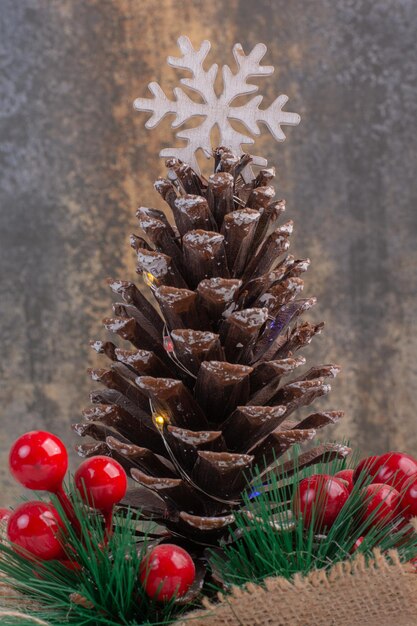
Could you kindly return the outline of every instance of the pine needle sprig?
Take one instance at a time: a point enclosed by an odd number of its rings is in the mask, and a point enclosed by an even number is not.
[[[362,490],[372,479],[363,472],[333,525],[322,534],[318,531],[316,521],[320,513],[313,510],[311,523],[306,529],[301,518],[296,518],[292,512],[292,501],[300,480],[315,474],[334,474],[343,469],[354,469],[356,463],[354,454],[350,459],[337,459],[295,471],[292,476],[271,474],[267,484],[263,484],[260,472],[256,470],[251,483],[251,490],[244,495],[244,507],[236,515],[236,523],[232,542],[224,547],[223,553],[213,552],[211,558],[214,568],[226,585],[242,585],[248,582],[260,583],[267,577],[280,576],[290,579],[297,573],[306,574],[315,569],[327,569],[337,562],[354,558],[359,552],[370,558],[376,546],[384,553],[396,548],[402,561],[408,561],[417,556],[417,535],[414,529],[399,516],[388,525],[377,519],[381,505],[363,522],[361,513],[366,502]],[[355,542],[363,537],[362,543],[355,549]],[[294,450],[295,465],[300,450]]]
[[[11,609],[2,619],[1,623],[28,625],[44,622],[50,626],[61,626],[68,624],[75,626],[149,626],[169,624],[183,609],[172,602],[164,604],[152,601],[146,594],[139,581],[140,564],[152,545],[152,529],[143,533],[140,513],[127,510],[121,515],[115,515],[113,535],[107,540],[103,520],[100,515],[88,509],[77,494],[72,496],[76,516],[82,529],[77,533],[66,516],[59,502],[53,497],[53,503],[64,521],[64,532],[68,559],[76,564],[77,569],[72,570],[56,560],[48,562],[25,558],[6,543],[0,543],[0,574],[2,584],[11,591],[2,595],[7,607],[18,607],[22,614],[15,618]]]

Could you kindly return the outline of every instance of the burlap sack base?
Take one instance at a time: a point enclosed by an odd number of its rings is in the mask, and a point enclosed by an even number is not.
[[[305,577],[297,574],[291,582],[281,578],[270,578],[265,581],[266,589],[249,583],[245,589],[234,588],[228,597],[219,596],[220,602],[215,605],[205,601],[206,609],[191,613],[175,626],[417,626],[417,575],[413,566],[401,564],[397,552],[389,553],[390,563],[379,551],[375,551],[375,558],[366,565],[363,555],[359,555],[355,560],[336,564],[328,571],[321,570],[313,572]]]
[[[395,551],[389,553],[390,562],[376,550],[374,559],[366,565],[364,557],[360,555],[353,561],[335,564],[329,571],[318,570],[305,577],[297,574],[291,582],[281,578],[270,578],[265,581],[265,588],[249,583],[244,589],[234,588],[228,597],[220,595],[218,604],[203,601],[206,608],[189,614],[174,626],[417,626],[417,574],[410,564],[401,564],[398,555]],[[23,612],[35,608],[32,602],[0,581],[0,625],[3,616],[15,616],[18,624]],[[44,621],[32,618],[34,624],[49,626]]]

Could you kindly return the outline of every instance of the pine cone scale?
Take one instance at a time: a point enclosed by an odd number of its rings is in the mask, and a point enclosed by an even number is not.
[[[151,289],[153,303],[130,281],[108,280],[110,287],[124,301],[114,304],[114,316],[104,320],[105,329],[132,343],[134,350],[119,348],[112,342],[94,342],[93,348],[110,359],[111,368],[90,371],[93,378],[108,388],[91,393],[94,406],[84,412],[85,422],[74,427],[79,436],[94,438],[99,443],[79,445],[80,455],[111,454],[121,460],[139,486],[136,499],[133,490],[126,502],[142,502],[149,515],[164,521],[171,532],[199,545],[214,545],[224,537],[233,521],[233,510],[240,506],[250,472],[258,464],[263,472],[293,472],[291,461],[276,461],[294,445],[312,440],[317,430],[335,422],[343,415],[337,411],[314,412],[306,417],[288,418],[331,390],[325,379],[336,377],[340,368],[330,364],[316,366],[290,380],[294,371],[305,364],[305,358],[294,354],[321,332],[323,325],[298,321],[316,302],[315,298],[300,298],[305,282],[300,276],[308,269],[309,260],[287,255],[294,222],[276,225],[285,208],[285,200],[275,200],[272,169],[262,171],[249,184],[240,175],[251,158],[247,155],[237,157],[224,147],[215,150],[215,172],[206,180],[175,158],[167,160],[168,178],[156,180],[155,187],[172,212],[175,227],[161,210],[141,206],[136,213],[145,238],[135,235],[130,239],[137,256],[137,270]],[[309,465],[326,455],[345,456],[347,448],[328,445],[301,455],[300,464]],[[154,494],[147,501],[144,489]]]

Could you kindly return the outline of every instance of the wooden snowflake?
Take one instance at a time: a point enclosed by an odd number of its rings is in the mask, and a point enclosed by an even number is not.
[[[285,95],[281,95],[266,109],[259,108],[263,98],[262,94],[255,96],[241,106],[233,106],[233,101],[239,96],[254,93],[259,87],[248,82],[251,77],[270,76],[275,69],[271,66],[259,65],[267,50],[264,44],[258,43],[247,56],[240,44],[234,44],[233,53],[237,67],[234,73],[227,64],[222,67],[223,90],[220,95],[216,95],[215,84],[219,66],[215,63],[207,71],[202,67],[211,47],[210,41],[204,41],[198,50],[194,49],[188,37],[183,36],[178,39],[178,45],[182,53],[182,57],[168,57],[168,64],[178,69],[191,71],[192,77],[182,78],[181,83],[201,96],[202,101],[197,102],[192,99],[180,88],[174,88],[175,100],[170,100],[156,81],[148,86],[154,98],[137,98],[133,104],[137,111],[149,111],[153,114],[144,126],[154,128],[167,114],[175,114],[172,128],[178,128],[195,116],[205,117],[200,125],[179,131],[176,136],[187,141],[186,146],[175,148],[165,148],[160,153],[160,157],[175,157],[189,164],[199,173],[199,166],[195,154],[201,149],[208,157],[212,153],[211,132],[217,125],[220,136],[220,145],[227,147],[237,154],[242,154],[242,144],[254,144],[254,139],[250,136],[237,131],[230,123],[230,119],[239,120],[252,135],[260,135],[259,123],[265,124],[277,141],[285,141],[285,135],[280,126],[285,125],[297,125],[301,119],[298,114],[281,110],[289,98]],[[253,164],[263,166],[268,164],[264,158],[253,156]]]

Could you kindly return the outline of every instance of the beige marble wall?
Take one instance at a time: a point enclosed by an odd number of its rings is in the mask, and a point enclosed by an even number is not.
[[[270,47],[266,62],[276,65],[276,72],[261,89],[268,103],[279,93],[288,93],[292,110],[302,113],[302,125],[289,131],[286,144],[276,144],[265,131],[257,146],[279,170],[280,194],[288,200],[288,216],[295,220],[294,253],[313,259],[306,292],[320,299],[313,318],[327,320],[326,331],[305,354],[315,360],[340,362],[345,370],[325,405],[346,410],[347,418],[327,436],[348,438],[367,452],[398,448],[417,454],[416,401],[417,342],[416,337],[416,140],[415,125],[417,105],[415,51],[416,12],[414,0],[291,0],[236,0],[203,2],[188,0],[1,0],[0,23],[0,314],[1,359],[0,364],[0,459],[1,501],[12,501],[18,490],[7,474],[7,450],[14,437],[29,428],[50,428],[73,446],[70,424],[76,421],[92,387],[85,370],[95,361],[87,341],[104,335],[99,321],[110,311],[111,297],[103,281],[108,276],[135,278],[134,260],[127,239],[135,225],[134,210],[139,205],[161,206],[151,184],[163,167],[156,153],[173,140],[167,119],[155,132],[144,131],[145,115],[132,112],[132,99],[146,93],[147,82],[156,79],[171,89],[179,78],[164,60],[176,51],[176,38],[185,32],[196,45],[204,38],[211,38],[218,63],[230,62],[232,44],[239,40],[246,49],[261,40]]]

